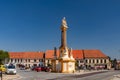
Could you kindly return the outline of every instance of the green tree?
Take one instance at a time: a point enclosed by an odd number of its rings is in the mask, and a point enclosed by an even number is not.
[[[109,56],[108,55],[109,61],[111,61],[111,57]]]
[[[8,62],[9,58],[9,55],[7,51],[0,50],[0,64],[4,64]]]
[[[117,60],[116,57],[113,61],[113,66],[115,70],[117,65]]]

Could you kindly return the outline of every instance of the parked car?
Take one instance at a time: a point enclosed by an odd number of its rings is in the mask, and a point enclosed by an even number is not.
[[[37,72],[41,71],[41,67],[37,66],[34,66],[30,69],[33,71],[37,71]]]
[[[25,66],[23,64],[19,64],[20,71],[21,70],[25,70]]]
[[[11,65],[7,66],[6,70],[6,74],[15,74],[16,76],[17,70],[16,72],[16,67],[14,65]]]
[[[32,66],[31,69],[33,71],[35,71],[35,68],[38,66]]]
[[[6,71],[6,67],[4,65],[0,65],[0,71],[5,72]]]
[[[41,66],[41,71],[50,72],[51,70],[51,68],[46,66],[42,67]]]
[[[41,66],[40,68],[39,66],[35,68],[35,71],[39,72],[40,70],[41,72]]]

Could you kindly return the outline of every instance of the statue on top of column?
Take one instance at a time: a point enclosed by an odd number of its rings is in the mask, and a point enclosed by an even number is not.
[[[62,26],[68,28],[67,23],[65,17],[62,19]]]

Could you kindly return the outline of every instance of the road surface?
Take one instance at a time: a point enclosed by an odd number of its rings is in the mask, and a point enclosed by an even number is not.
[[[89,73],[83,74],[77,73],[69,74],[57,73],[43,72],[28,71],[24,70],[18,70],[18,74],[21,76],[18,78],[13,80],[112,80],[110,79],[115,75],[120,74],[120,71],[113,71],[115,70],[111,71],[105,71],[99,72]],[[14,79],[10,79],[12,80]]]

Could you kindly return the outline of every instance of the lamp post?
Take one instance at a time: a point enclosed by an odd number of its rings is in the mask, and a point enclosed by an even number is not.
[[[44,57],[46,57],[45,53],[43,53],[43,57],[44,67],[46,64],[46,58]]]

